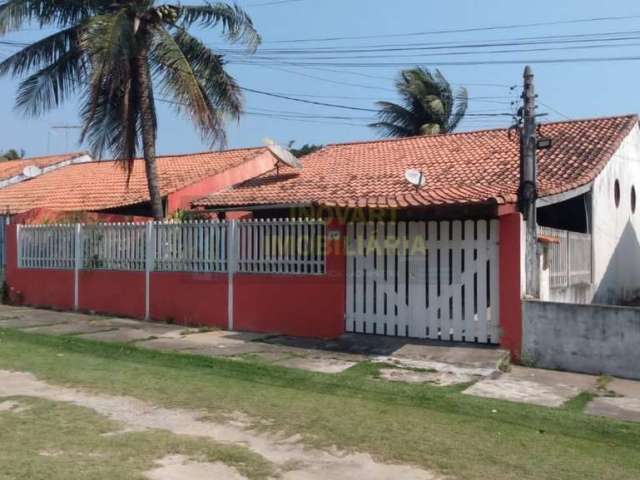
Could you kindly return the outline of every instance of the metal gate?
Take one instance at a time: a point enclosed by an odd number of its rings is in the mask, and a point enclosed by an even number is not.
[[[347,225],[347,298],[346,331],[350,332],[456,341],[499,344],[499,271],[498,252],[499,224],[497,220],[376,223],[357,223]]]

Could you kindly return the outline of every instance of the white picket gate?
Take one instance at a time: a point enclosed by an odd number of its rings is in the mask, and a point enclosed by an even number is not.
[[[495,220],[463,221],[372,223],[349,224],[347,232],[347,297],[346,330],[350,332],[495,344],[499,343],[499,267],[498,256],[499,222]]]

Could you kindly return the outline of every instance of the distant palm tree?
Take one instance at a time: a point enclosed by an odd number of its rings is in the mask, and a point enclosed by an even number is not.
[[[32,22],[43,28],[56,27],[59,31],[24,48],[0,63],[0,75],[11,73],[15,76],[29,75],[19,86],[16,108],[30,115],[39,115],[60,104],[77,93],[81,93],[83,129],[81,139],[88,141],[93,154],[100,157],[106,150],[130,172],[141,145],[144,158],[152,211],[155,219],[162,219],[163,213],[157,175],[155,145],[157,134],[156,91],[169,98],[177,110],[187,115],[211,144],[225,142],[224,117],[238,118],[242,110],[241,87],[224,71],[224,59],[187,31],[194,25],[204,28],[220,25],[227,40],[244,42],[252,52],[261,41],[248,15],[238,7],[221,2],[196,6],[174,5],[155,5],[154,0],[7,0],[0,4],[0,35],[17,30]]]
[[[427,69],[417,67],[401,71],[399,78],[396,82],[396,87],[401,98],[403,105],[382,101],[376,103],[380,110],[377,114],[379,121],[369,125],[380,131],[385,137],[405,137],[421,135],[427,135],[450,132],[456,129],[466,112],[468,104],[468,94],[466,88],[461,88],[454,94],[449,83],[438,69],[433,74]]]

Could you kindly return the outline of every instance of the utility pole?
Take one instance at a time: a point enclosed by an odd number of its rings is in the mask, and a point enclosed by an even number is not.
[[[526,225],[525,260],[526,294],[534,298],[540,298],[540,270],[538,250],[538,238],[536,209],[537,191],[537,162],[536,158],[537,140],[536,111],[536,98],[534,86],[534,76],[531,68],[527,66],[524,71],[524,87],[522,95],[523,105],[521,112],[522,124],[520,135],[520,182],[518,194],[519,208],[523,215]]]

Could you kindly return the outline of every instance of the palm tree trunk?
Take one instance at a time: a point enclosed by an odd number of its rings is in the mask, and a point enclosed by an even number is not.
[[[145,169],[152,213],[155,220],[162,220],[164,217],[161,194],[159,189],[156,160],[155,144],[156,140],[156,119],[153,106],[153,96],[146,51],[141,51],[136,60],[136,67],[138,78],[141,118],[143,155],[145,163]]]

